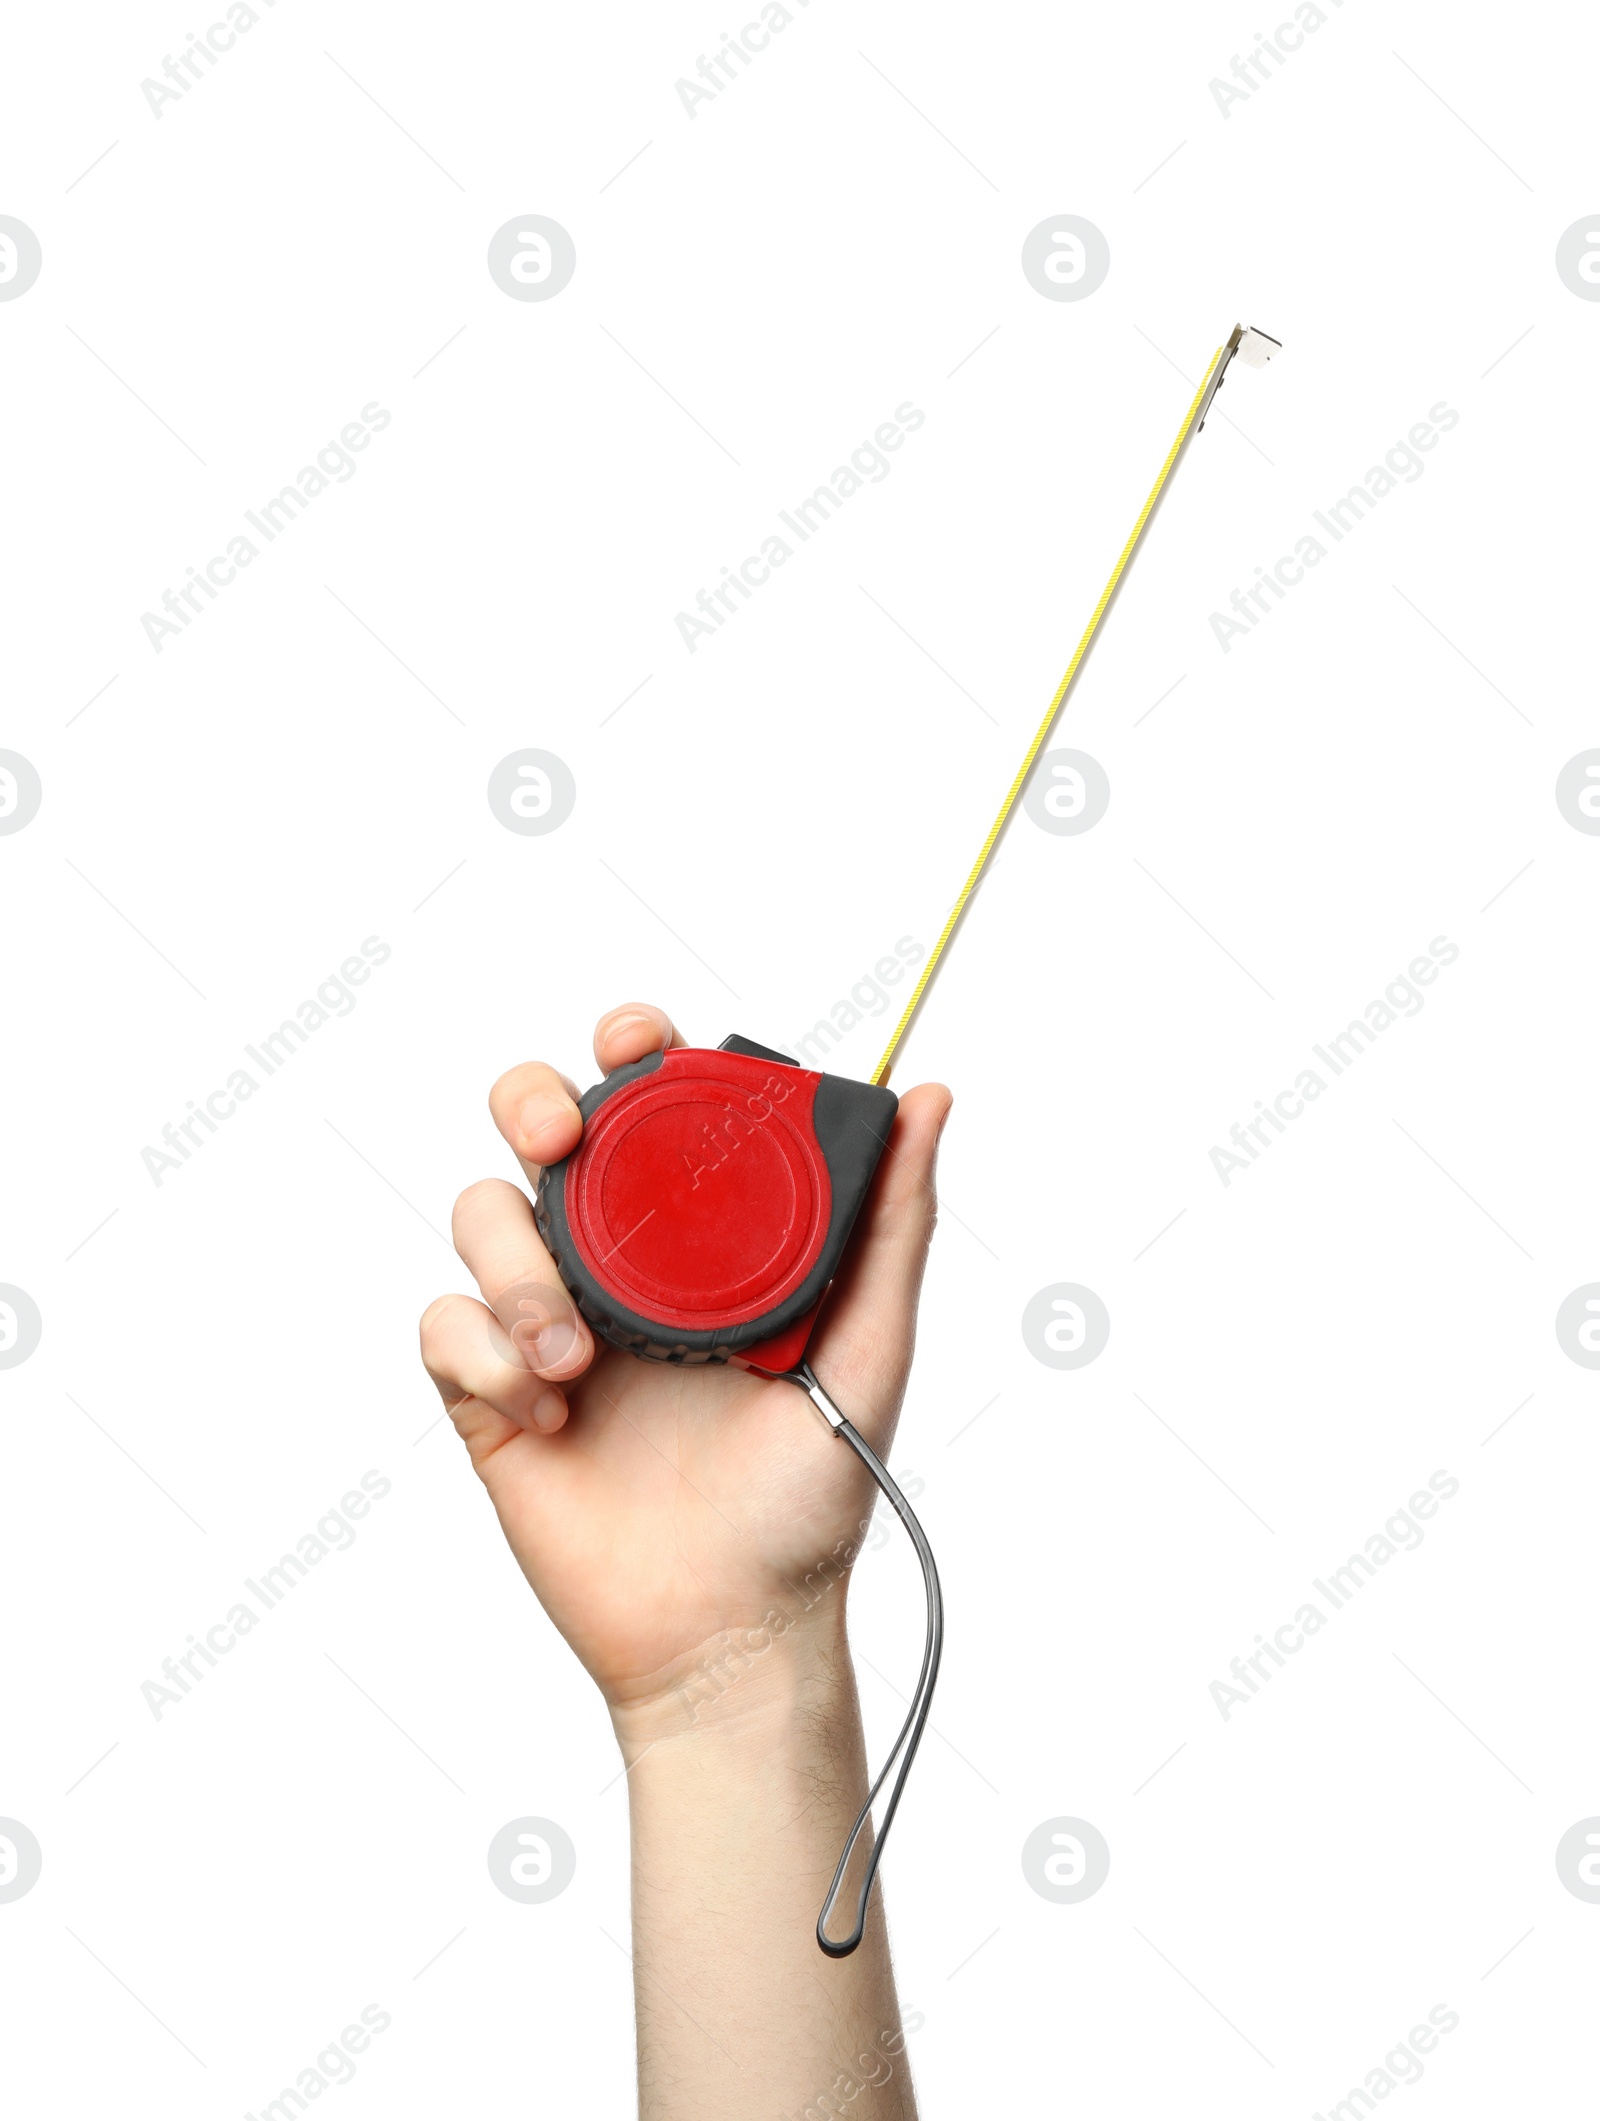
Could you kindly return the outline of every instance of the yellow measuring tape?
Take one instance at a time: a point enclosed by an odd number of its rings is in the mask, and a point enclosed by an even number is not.
[[[1081,665],[1094,640],[1109,605],[1205,403],[1214,376],[1234,347],[1217,350],[1084,632],[910,998],[869,1081],[880,1086],[888,1081],[892,1060],[913,1019],[1035,763],[1054,726]]]

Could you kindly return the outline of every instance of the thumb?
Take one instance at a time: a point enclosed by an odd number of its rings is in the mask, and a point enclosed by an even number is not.
[[[914,1345],[917,1306],[937,1213],[935,1178],[938,1143],[953,1101],[944,1085],[924,1084],[905,1093],[842,1267],[823,1311],[809,1351],[824,1387],[876,1448],[888,1442],[909,1372]]]

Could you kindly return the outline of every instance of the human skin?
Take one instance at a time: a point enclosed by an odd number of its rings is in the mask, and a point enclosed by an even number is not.
[[[628,1772],[632,1847],[634,1969],[641,2121],[744,2121],[846,2104],[853,2121],[904,2121],[916,2115],[879,1888],[859,1951],[842,1961],[823,1956],[812,1932],[840,1851],[869,1783],[845,1620],[849,1573],[877,1497],[867,1472],[791,1384],[728,1367],[654,1365],[598,1344],[558,1279],[522,1187],[491,1177],[467,1188],[454,1206],[453,1238],[485,1301],[444,1295],[423,1314],[421,1352],[531,1587],[604,1696]],[[934,1162],[950,1094],[928,1084],[906,1092],[849,1252],[807,1351],[817,1376],[881,1459],[887,1455],[912,1358],[916,1310],[935,1213]],[[490,1091],[490,1111],[530,1185],[581,1138],[574,1083],[540,1062],[505,1073]],[[628,1003],[600,1020],[593,1050],[604,1072],[683,1040],[660,1008]],[[866,1837],[832,1928],[848,1930]]]

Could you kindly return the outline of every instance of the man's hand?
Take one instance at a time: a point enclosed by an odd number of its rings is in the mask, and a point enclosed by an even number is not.
[[[641,2116],[647,2121],[732,2121],[844,2099],[857,2121],[915,2116],[881,1905],[874,1903],[860,1951],[842,1962],[822,1958],[811,1931],[840,1849],[867,1792],[864,1747],[844,1628],[844,1594],[877,1494],[855,1454],[829,1434],[795,1386],[728,1367],[659,1365],[596,1345],[540,1241],[527,1192],[488,1178],[463,1192],[453,1214],[455,1244],[485,1298],[440,1297],[422,1318],[422,1355],[486,1488],[514,1553],[545,1609],[602,1689],[629,1768]],[[807,1354],[832,1399],[886,1459],[912,1356],[915,1314],[934,1217],[933,1169],[949,1093],[929,1085],[908,1092]],[[576,1086],[547,1065],[530,1062],[503,1075],[490,1094],[491,1113],[530,1183],[581,1139]],[[629,1004],[601,1019],[593,1046],[604,1072],[683,1042],[662,1010]]]
[[[453,1210],[453,1241],[486,1300],[441,1296],[422,1317],[422,1355],[490,1496],[512,1549],[541,1602],[617,1712],[646,1705],[679,1687],[699,1656],[733,1632],[757,1629],[775,1611],[793,1618],[794,1590],[825,1559],[859,1543],[876,1494],[855,1456],[835,1445],[794,1386],[721,1365],[685,1367],[649,1363],[595,1344],[538,1236],[528,1193],[494,1177],[467,1188]],[[808,1352],[829,1392],[882,1458],[887,1453],[911,1360],[917,1300],[934,1219],[933,1162],[949,1094],[927,1085],[905,1096],[850,1253]],[[573,1082],[536,1061],[506,1072],[490,1091],[490,1111],[532,1187],[542,1165],[570,1154],[582,1134]],[[683,1040],[661,1009],[627,1004],[600,1020],[593,1051],[604,1073]]]

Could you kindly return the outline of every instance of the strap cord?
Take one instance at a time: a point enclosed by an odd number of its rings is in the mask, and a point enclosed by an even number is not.
[[[881,1856],[927,1721],[941,1660],[944,1627],[942,1593],[931,1546],[909,1502],[869,1444],[833,1404],[806,1362],[788,1375],[807,1392],[833,1430],[858,1456],[905,1526],[922,1567],[927,1603],[927,1625],[922,1666],[909,1711],[846,1841],[817,1922],[816,1935],[819,1948],[830,1958],[847,1958],[861,1944]],[[857,1894],[853,1929],[843,1938],[830,1937],[827,1931],[842,1893],[846,1874],[861,1837],[871,1828],[873,1806],[898,1759],[898,1766]]]

